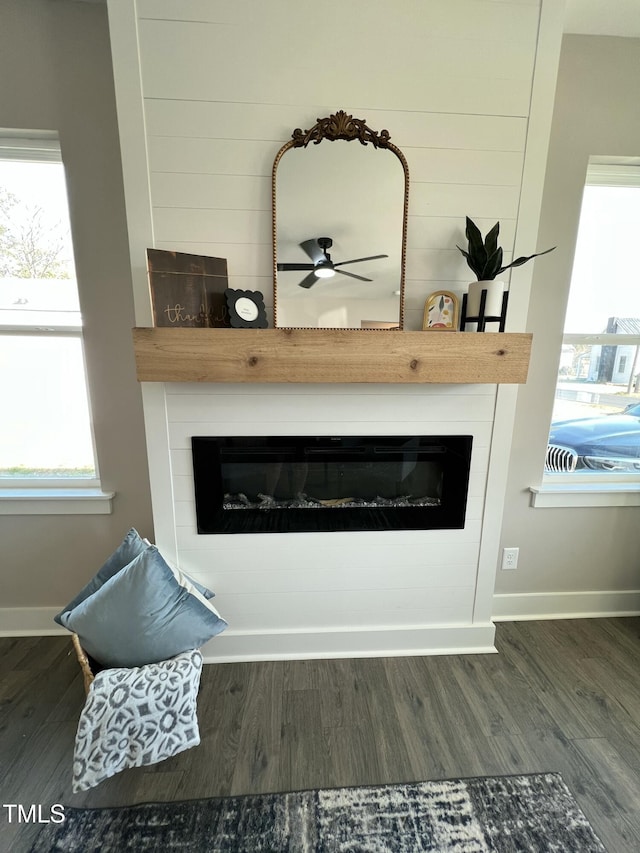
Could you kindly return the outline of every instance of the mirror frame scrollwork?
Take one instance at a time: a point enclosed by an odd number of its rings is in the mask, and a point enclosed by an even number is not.
[[[364,120],[356,118],[341,109],[335,113],[323,118],[318,118],[315,125],[306,131],[296,127],[292,134],[292,138],[281,147],[275,158],[272,170],[272,230],[273,254],[274,325],[277,326],[277,216],[276,183],[278,165],[283,155],[293,148],[307,147],[310,143],[317,145],[326,140],[330,142],[340,140],[351,142],[357,140],[360,144],[389,150],[399,159],[404,175],[404,194],[401,253],[400,260],[400,301],[398,330],[404,329],[406,247],[409,194],[409,168],[404,154],[390,139],[389,131],[385,129],[377,132],[370,128]]]

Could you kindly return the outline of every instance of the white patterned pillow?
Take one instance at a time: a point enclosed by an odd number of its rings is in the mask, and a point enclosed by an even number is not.
[[[93,681],[79,721],[74,751],[73,792],[87,790],[126,768],[154,764],[200,743],[196,705],[203,660],[199,650],[184,652],[169,660],[132,668],[112,668],[98,673]]]

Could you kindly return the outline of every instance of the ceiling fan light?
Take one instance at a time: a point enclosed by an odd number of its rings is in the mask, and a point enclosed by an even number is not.
[[[315,268],[314,271],[315,276],[319,278],[329,278],[335,276],[335,271],[332,267],[328,266],[322,266],[322,265]]]

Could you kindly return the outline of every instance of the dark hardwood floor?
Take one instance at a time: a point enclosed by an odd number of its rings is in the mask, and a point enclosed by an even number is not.
[[[497,627],[497,655],[446,656],[205,665],[198,703],[202,745],[153,767],[125,771],[83,795],[72,795],[70,784],[75,729],[84,698],[80,672],[69,638],[0,638],[0,803],[42,804],[45,817],[51,805],[102,806],[247,793],[485,775],[560,771],[609,852],[640,851],[640,618],[504,623]],[[26,851],[39,825],[8,822],[8,809],[0,810],[0,851]]]

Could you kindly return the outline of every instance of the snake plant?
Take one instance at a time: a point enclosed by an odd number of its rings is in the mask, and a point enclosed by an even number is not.
[[[534,258],[551,252],[556,247],[528,256],[522,256],[503,266],[503,250],[498,245],[499,221],[492,227],[483,240],[480,230],[470,218],[466,216],[466,235],[468,243],[467,250],[457,247],[466,259],[468,265],[474,273],[479,281],[488,281],[494,279],[505,270],[522,265]]]

